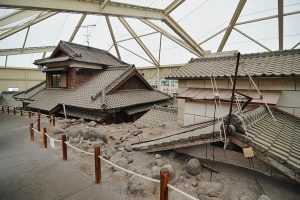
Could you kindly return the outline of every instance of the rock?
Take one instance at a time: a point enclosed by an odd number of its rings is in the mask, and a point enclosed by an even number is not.
[[[196,178],[198,181],[202,181],[204,179],[202,175],[197,175]]]
[[[87,125],[90,127],[94,127],[98,124],[94,121],[90,121]]]
[[[79,137],[80,138],[83,133],[83,131],[81,130],[72,130],[68,131],[68,134],[66,134],[70,137],[74,137],[72,138]]]
[[[92,147],[94,147],[103,146],[104,144],[105,143],[101,140],[97,141],[92,143]]]
[[[135,176],[131,176],[129,179],[127,187],[128,192],[129,192],[132,194],[143,198],[148,196],[151,194],[155,194],[156,190],[156,186],[155,183],[149,182],[149,181]]]
[[[76,122],[76,119],[71,119],[70,122],[72,122],[72,123]]]
[[[159,154],[155,154],[155,158],[158,159],[160,159],[162,156]]]
[[[205,195],[211,197],[220,197],[221,194],[223,189],[223,185],[221,183],[215,182],[199,182],[198,185],[198,190],[197,192],[199,196],[201,195]]]
[[[127,152],[131,152],[132,150],[132,146],[129,144],[128,143],[125,147],[125,149]]]
[[[159,167],[163,167],[165,164],[165,162],[164,161],[160,159],[156,159],[155,161],[155,165]]]
[[[161,168],[156,166],[155,165],[152,169],[152,178],[160,180],[160,172]]]
[[[185,188],[189,188],[190,187],[188,183],[187,182],[184,186]]]
[[[77,137],[78,138],[74,138],[73,141],[75,143],[79,143],[80,141],[81,140]]]
[[[175,172],[171,165],[165,165],[160,169],[163,170],[167,170],[169,173],[170,180],[171,179],[175,177]]]
[[[77,120],[79,121],[77,122],[83,123],[86,121],[82,118],[81,118]]]
[[[73,137],[69,137],[68,140],[70,143],[73,143],[74,141],[73,142],[74,138]]]
[[[245,195],[243,195],[238,199],[241,200],[251,200],[251,198],[247,195],[243,194]]]
[[[137,136],[143,132],[141,130],[137,130],[132,132],[133,136]]]
[[[194,158],[192,159],[190,159],[187,164],[187,172],[192,175],[198,175],[200,172],[201,168],[201,164],[199,160]]]
[[[272,200],[266,195],[260,195],[258,199],[259,200]]]
[[[127,159],[128,160],[128,164],[134,163],[133,162],[133,157],[132,156],[128,156]]]
[[[118,180],[119,181],[128,179],[127,178],[127,173],[125,171],[121,170],[119,171],[117,171],[112,174],[112,178]]]
[[[179,176],[177,179],[178,182],[180,183],[184,182],[184,176]]]
[[[122,158],[118,160],[115,164],[119,165],[119,166],[124,168],[128,168],[128,160],[124,157],[122,157]],[[119,171],[120,169],[116,167],[112,168],[116,171]]]
[[[107,136],[103,133],[97,132],[96,130],[92,129],[93,130],[88,129],[86,130],[84,130],[82,136],[85,140],[92,139],[92,138],[97,139],[99,139],[106,143],[107,143]]]
[[[123,147],[119,147],[118,150],[120,151],[124,151],[126,149]]]
[[[193,187],[195,187],[199,184],[198,183],[197,181],[193,181],[192,184]]]
[[[58,128],[54,128],[53,131],[54,134],[60,134],[65,133],[65,130]]]

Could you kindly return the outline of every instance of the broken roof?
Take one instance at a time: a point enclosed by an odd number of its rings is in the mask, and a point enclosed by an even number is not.
[[[240,134],[234,134],[241,140],[257,149],[264,154],[271,157],[281,163],[287,167],[291,168],[299,173],[300,171],[300,118],[293,116],[290,114],[280,110],[276,108],[272,108],[273,114],[277,121],[274,121],[272,117],[264,106],[258,108],[246,113],[243,117],[244,122],[246,126],[246,135]]]
[[[19,92],[13,95],[15,99],[17,99],[30,100],[31,98],[32,97],[43,89],[44,89],[46,85],[46,81],[42,81],[42,82],[24,91]]]
[[[50,57],[42,59],[39,59],[34,62],[34,64],[39,65],[44,65],[50,63],[60,62],[67,61],[77,61],[85,63],[96,64],[108,66],[121,66],[128,65],[128,64],[120,60],[113,55],[111,54],[107,51],[91,47],[73,43],[62,41],[60,41],[60,42]],[[64,56],[55,57],[56,55],[59,51],[60,51],[64,52]]]
[[[300,49],[295,49],[293,50],[289,50],[270,52],[257,53],[249,54],[245,54],[241,55],[240,64],[238,75],[240,77],[246,77],[248,72],[251,76],[258,77],[262,76],[267,77],[295,76],[300,76]],[[208,57],[193,59],[188,63],[182,67],[168,75],[166,78],[169,79],[190,79],[209,78],[213,75],[217,78],[222,78],[232,76],[234,76],[234,73],[236,65],[236,56],[219,56],[215,57]]]
[[[13,95],[17,93],[18,92],[8,91],[2,91],[2,93],[0,93],[0,105],[4,105],[14,107],[22,107],[22,103],[20,101],[16,101],[13,97]]]

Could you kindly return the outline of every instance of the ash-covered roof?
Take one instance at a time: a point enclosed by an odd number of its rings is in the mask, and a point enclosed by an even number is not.
[[[252,76],[276,77],[287,76],[300,76],[300,49],[296,49],[294,50],[289,50],[270,52],[257,53],[249,54],[245,54],[241,55],[240,64],[238,72],[238,76],[243,77],[247,77],[247,72]],[[222,78],[231,76],[235,76],[234,75],[236,64],[236,56],[220,56],[214,57],[210,56],[206,58],[201,58],[193,59],[188,63],[179,69],[174,71],[165,78],[170,79],[189,79],[210,78],[212,75],[218,78]]]
[[[300,118],[291,115],[280,110],[275,108],[271,109],[276,120],[275,122],[272,117],[269,113],[265,107],[260,107],[246,113],[243,117],[244,123],[246,126],[246,132],[243,131],[244,128],[242,126],[238,127],[235,124],[238,133],[235,134],[238,138],[244,141],[251,146],[257,149],[267,156],[271,157],[286,166],[293,169],[299,173],[300,171]],[[242,134],[237,134],[241,132],[245,132]],[[247,136],[243,134],[249,134]]]
[[[73,43],[62,41],[60,41],[60,42],[55,50],[50,57],[42,59],[36,60],[33,64],[40,65],[44,65],[50,63],[60,62],[67,61],[77,61],[85,63],[95,64],[109,66],[121,66],[128,65],[128,64],[120,60],[113,55],[111,54],[107,51],[91,47]],[[67,54],[66,56],[56,57],[55,58],[56,53],[60,50],[61,50]]]
[[[35,95],[43,89],[44,89],[46,85],[46,81],[42,81],[42,82],[24,91],[19,92],[13,95],[15,99],[29,100]]]
[[[5,106],[18,107],[22,107],[22,102],[18,101],[17,101],[12,97],[18,92],[6,91],[2,91],[4,92],[0,93],[0,106],[5,105]]]

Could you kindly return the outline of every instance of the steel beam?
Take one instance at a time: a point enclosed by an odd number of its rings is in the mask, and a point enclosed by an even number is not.
[[[12,35],[22,30],[27,28],[32,25],[33,25],[50,17],[56,14],[55,12],[51,12],[44,14],[40,16],[32,23],[31,22],[31,21],[25,23],[21,26],[10,30],[0,35],[0,40],[1,40],[10,36],[11,35]]]
[[[241,25],[242,25],[255,22],[267,20],[271,19],[278,18],[278,15],[271,15],[273,16],[264,17],[251,20],[244,21],[236,23],[236,26]],[[293,11],[295,12],[284,13],[283,16],[289,16],[291,15],[300,14],[300,11]]]
[[[82,15],[75,28],[73,32],[72,33],[71,37],[69,38],[69,42],[72,42],[74,39],[76,35],[79,30],[79,29],[81,26],[87,15],[88,14],[82,14]]]
[[[226,30],[226,28],[225,28],[221,30],[211,36],[199,43],[199,45],[201,45],[206,42],[220,34]]]
[[[35,15],[41,13],[40,11],[36,11],[24,10],[25,11],[20,10],[9,14],[5,16],[0,19],[0,27],[2,27],[16,22],[20,20],[22,20]]]
[[[158,33],[158,31],[153,31],[155,32],[145,33],[147,34],[138,35],[139,39],[140,38],[151,35]],[[118,40],[117,43],[119,43],[131,40],[136,39],[132,37],[124,39],[121,40]]]
[[[147,59],[141,56],[137,53],[136,53],[125,47],[120,45],[121,44],[117,44],[118,46],[125,50],[138,57],[150,63],[151,64],[156,65],[154,63]],[[154,67],[157,68],[157,66]]]
[[[283,50],[283,0],[278,0],[278,27],[279,43],[279,50]]]
[[[228,26],[221,42],[217,51],[220,52],[222,51],[231,33],[234,26],[235,26],[236,22],[238,19],[247,0],[240,0],[234,13]]]
[[[252,41],[262,47],[268,51],[272,51],[272,50],[268,48],[259,42],[248,35],[235,27],[233,29],[239,33]]]
[[[185,0],[174,0],[172,3],[165,8],[164,13],[167,15],[170,13],[183,3]]]
[[[290,49],[295,49],[298,45],[299,47],[300,42],[299,42]]]
[[[199,56],[202,56],[204,51],[203,50],[189,34],[171,17],[172,16],[166,15],[164,20],[163,20],[177,35],[187,43],[190,47],[196,51]]]
[[[112,26],[110,20],[108,16],[105,16],[106,21],[110,32],[111,36],[116,52],[119,59],[121,60],[120,52],[119,51],[115,37]]]
[[[110,0],[106,0],[101,4],[100,8],[103,9],[106,7]]]
[[[120,20],[120,21],[132,36],[144,51],[149,57],[152,61],[154,65],[159,66],[159,64],[155,57],[153,55],[142,41],[130,26],[124,18],[120,17],[117,18]]]
[[[55,47],[56,46],[43,46],[41,47],[29,47],[22,49],[23,48],[6,49],[0,49],[0,56],[8,56],[12,55],[27,54],[37,53],[50,52],[54,51]]]
[[[89,1],[67,0],[53,0],[49,1],[37,0],[8,0],[10,1],[4,0],[0,0],[0,7],[13,8],[22,8],[34,10],[34,9],[38,10],[57,11],[69,12],[82,13],[93,14],[108,15],[128,17],[141,18],[147,18],[160,20],[164,18],[164,10],[151,8],[147,7],[133,5],[129,4],[113,2],[108,2],[106,6],[102,10],[101,7],[102,3],[98,1]]]
[[[196,51],[186,43],[182,40],[172,35],[163,29],[152,22],[148,20],[144,19],[140,19],[141,21],[150,27],[157,31],[161,33],[168,38],[179,45],[186,49],[194,54],[199,57],[200,56],[202,56],[196,52],[198,51]]]

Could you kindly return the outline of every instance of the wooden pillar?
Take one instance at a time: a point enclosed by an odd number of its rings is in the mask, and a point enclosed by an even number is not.
[[[39,113],[38,112],[37,123],[38,127],[38,131],[40,131],[41,127],[40,122],[40,118],[41,114]]]
[[[33,123],[30,123],[30,127],[29,125],[30,129],[30,137],[31,141],[34,141],[34,133],[32,127],[33,129]]]
[[[21,118],[23,115],[23,110],[21,108],[20,113]]]
[[[99,157],[100,155],[100,147],[98,146],[99,147],[95,147],[94,151],[95,161],[95,181],[98,185],[100,183],[101,179],[101,162]]]
[[[29,109],[29,118],[31,118],[31,111]]]
[[[67,146],[65,142],[66,142],[66,135],[65,134],[61,136],[62,144],[63,158],[63,160],[67,160]]]
[[[160,173],[160,200],[168,200],[168,186],[167,186],[169,178],[169,172],[166,170],[161,170]]]
[[[17,108],[13,107],[13,114],[16,115],[16,109]]]
[[[8,115],[10,111],[9,107],[11,106],[7,106],[7,111]]]
[[[52,117],[53,126],[55,126],[55,114],[53,114]]]
[[[4,113],[4,106],[2,104],[2,113]]]
[[[45,133],[46,133],[46,128],[43,128],[43,140],[44,148],[47,148],[47,137]]]

